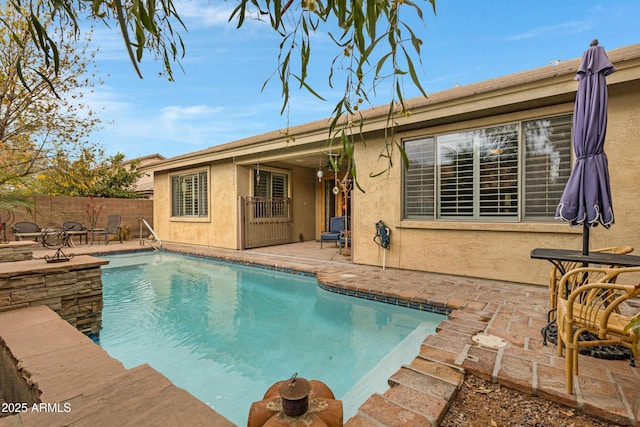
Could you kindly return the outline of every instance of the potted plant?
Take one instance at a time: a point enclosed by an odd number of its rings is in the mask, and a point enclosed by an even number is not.
[[[101,211],[104,205],[98,204],[94,201],[94,196],[89,196],[89,200],[91,200],[87,204],[85,212],[88,218],[89,225],[92,230],[96,228],[97,222]]]

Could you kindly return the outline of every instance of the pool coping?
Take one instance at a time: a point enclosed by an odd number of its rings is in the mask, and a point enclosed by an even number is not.
[[[317,286],[324,290],[334,293],[352,297],[374,301],[443,315],[448,315],[456,309],[452,307],[443,307],[424,301],[418,301],[391,295],[387,295],[369,291],[365,291],[323,282],[318,278],[318,272],[295,269],[288,267],[281,267],[252,262],[232,260],[228,258],[201,254],[189,253],[185,253],[175,250],[167,249],[166,251],[196,258],[204,259],[244,266],[298,275],[315,278],[317,281]]]

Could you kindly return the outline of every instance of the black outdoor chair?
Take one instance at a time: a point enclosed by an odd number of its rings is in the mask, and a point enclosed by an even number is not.
[[[333,241],[337,245],[339,241],[341,234],[346,228],[346,216],[341,216],[339,217],[332,217],[330,220],[330,231],[321,233],[321,249],[324,241]]]
[[[120,222],[121,224],[121,215],[117,214],[108,216],[107,224],[105,228],[96,228],[91,230],[92,240],[92,245],[94,241],[96,236],[104,235],[104,239],[105,245],[109,243],[109,235],[116,235],[122,244],[122,238]]]
[[[37,242],[39,238],[41,238],[42,233],[42,229],[37,223],[31,222],[26,221],[24,222],[18,222],[12,225],[14,236],[16,241],[20,241],[24,239],[33,239]]]
[[[88,243],[88,230],[86,226],[79,222],[75,221],[67,221],[62,223],[62,227],[66,232],[70,240],[75,236],[79,236],[79,243],[82,243],[82,238],[84,237],[86,243]]]

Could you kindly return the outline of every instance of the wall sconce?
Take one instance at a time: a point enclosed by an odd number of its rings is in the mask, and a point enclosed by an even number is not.
[[[324,175],[323,171],[321,169],[317,171],[316,175],[318,179],[319,182],[321,182]]]

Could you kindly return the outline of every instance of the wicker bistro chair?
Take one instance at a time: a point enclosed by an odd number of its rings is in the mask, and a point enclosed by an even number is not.
[[[556,308],[556,303],[558,296],[558,291],[563,288],[559,286],[561,280],[564,274],[576,268],[583,267],[582,263],[576,262],[570,262],[559,262],[561,268],[555,265],[552,267],[550,276],[549,287],[549,304],[548,321],[551,322],[555,320]],[[627,254],[633,252],[634,248],[630,246],[617,246],[591,250],[590,252],[609,252],[617,254]],[[584,275],[582,276],[572,276],[572,280],[576,280],[577,282],[567,284],[567,289],[571,288],[572,289],[579,284],[587,283],[593,281],[594,277],[589,277],[589,275]]]
[[[580,348],[607,345],[619,345],[631,349],[635,334],[630,330],[624,330],[635,314],[624,302],[640,295],[640,267],[612,268],[596,268],[584,267],[574,269],[564,275],[560,283],[562,287],[573,282],[580,282],[582,276],[587,275],[591,277],[599,276],[599,281],[585,283],[572,289],[566,298],[563,293],[558,293],[557,304],[558,342],[558,355],[561,356],[564,346],[566,377],[566,392],[573,394],[573,376],[578,374],[578,352]],[[614,283],[620,275],[634,274],[638,277],[632,278],[636,284],[628,284]],[[590,332],[595,338],[587,341],[580,341],[580,335],[584,332]],[[633,358],[629,362],[635,364]]]

